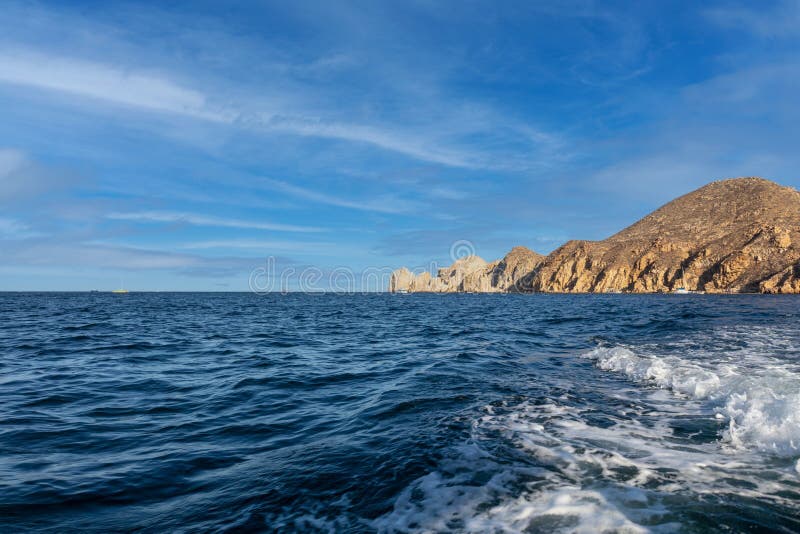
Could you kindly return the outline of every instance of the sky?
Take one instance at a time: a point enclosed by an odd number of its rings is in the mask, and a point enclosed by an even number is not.
[[[331,285],[332,274],[349,273],[366,290],[363,273],[448,265],[456,249],[494,260],[518,244],[546,254],[570,239],[604,239],[675,197],[717,179],[759,175],[785,185],[800,186],[800,2],[590,2],[367,1],[217,2],[20,2],[4,0],[0,18],[0,290],[161,290],[246,291],[262,276],[261,289]]]

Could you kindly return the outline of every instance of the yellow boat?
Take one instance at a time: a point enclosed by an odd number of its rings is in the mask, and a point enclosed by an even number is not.
[[[116,289],[111,291],[111,292],[117,294],[125,294],[129,293],[129,290],[123,289]]]

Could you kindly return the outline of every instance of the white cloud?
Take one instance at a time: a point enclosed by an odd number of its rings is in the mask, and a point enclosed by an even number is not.
[[[228,121],[231,117],[209,109],[205,95],[197,91],[183,87],[165,78],[110,65],[20,50],[2,50],[0,54],[0,81],[15,84],[62,92],[155,111],[176,113],[213,121]]]
[[[125,66],[78,59],[18,48],[0,50],[0,82],[53,91],[114,104],[255,130],[362,143],[430,163],[463,168],[505,168],[520,165],[507,154],[502,157],[492,157],[482,150],[462,146],[456,139],[479,132],[488,133],[487,125],[491,124],[492,134],[529,145],[528,154],[537,150],[551,150],[558,141],[551,135],[538,132],[523,124],[483,113],[475,114],[476,106],[469,106],[469,113],[447,112],[437,118],[429,118],[416,128],[383,123],[365,124],[323,118],[317,113],[310,113],[302,101],[309,96],[302,86],[284,90],[284,95],[273,95],[268,106],[262,96],[249,103],[223,94],[209,94],[181,84],[158,72],[138,70]],[[282,101],[283,112],[275,112],[275,104]],[[415,111],[416,107],[412,102],[409,111]],[[328,110],[335,115],[342,110]],[[441,114],[441,105],[434,107]],[[215,105],[224,101],[225,105]]]
[[[10,148],[0,148],[0,201],[16,201],[22,198],[52,192],[64,187],[75,181],[76,177],[64,172],[45,167],[30,159],[24,152]]]
[[[109,243],[72,241],[61,236],[56,238],[46,238],[29,241],[6,241],[3,246],[3,252],[0,256],[0,269],[11,267],[25,267],[27,275],[29,269],[38,267],[51,268],[60,273],[78,272],[71,268],[110,269],[118,275],[121,271],[140,270],[170,271],[193,276],[229,276],[248,272],[254,268],[263,265],[263,256],[257,255],[235,256],[231,255],[207,257],[194,253],[119,245]],[[277,256],[276,260],[280,263],[292,262],[285,257]]]
[[[462,200],[470,196],[465,191],[454,188],[443,186],[437,186],[425,191],[432,197],[450,200]]]
[[[195,242],[185,244],[180,247],[189,250],[212,249],[229,249],[268,250],[315,252],[322,248],[327,248],[337,246],[329,243],[294,241],[277,241],[273,240],[269,241],[238,239],[232,240],[218,240]]]
[[[270,189],[315,202],[325,204],[357,210],[396,214],[411,211],[417,207],[415,203],[392,196],[388,196],[367,200],[354,200],[346,199],[318,191],[296,186],[282,181],[262,178],[262,183]]]
[[[61,268],[69,266],[89,266],[95,268],[134,269],[166,269],[170,270],[206,266],[225,266],[229,264],[242,263],[246,266],[245,262],[212,258],[204,258],[192,255],[135,248],[106,246],[78,243],[39,242],[27,245],[23,248],[10,249],[0,260],[1,265],[23,265],[54,266]]]
[[[26,224],[12,218],[0,217],[0,239],[22,239],[39,236],[40,234],[31,230],[31,228]]]
[[[0,179],[4,179],[24,165],[26,161],[24,154],[20,151],[7,148],[0,148]]]
[[[477,154],[447,148],[440,143],[436,143],[428,136],[422,135],[418,132],[401,132],[397,130],[358,124],[349,124],[318,120],[295,116],[276,115],[259,117],[255,114],[250,120],[255,121],[261,126],[274,130],[287,132],[299,135],[320,137],[369,144],[387,150],[410,156],[419,160],[456,167],[480,167],[487,166],[486,162],[481,162]]]
[[[0,149],[0,200],[15,198],[16,197],[27,192],[30,188],[31,184],[30,178],[26,179],[21,171],[30,164],[24,154],[16,149]]]
[[[737,119],[749,114],[763,116],[772,115],[783,121],[797,115],[796,96],[800,88],[800,62],[793,59],[789,61],[767,63],[737,69],[686,87],[682,92],[687,104],[695,104],[700,112],[707,114],[713,111],[729,110],[725,115],[729,116],[731,111],[736,113]]]
[[[318,227],[303,226],[225,218],[188,213],[161,211],[144,211],[142,212],[113,213],[106,215],[107,219],[142,222],[165,223],[181,223],[199,226],[222,227],[289,232],[322,232],[328,230]]]
[[[739,7],[724,7],[706,10],[705,14],[710,20],[720,26],[731,28],[742,29],[759,36],[768,38],[794,36],[800,34],[800,2],[796,0],[784,0],[771,9],[762,5],[753,8]]]
[[[294,256],[335,257],[347,256],[352,259],[357,257],[361,257],[365,254],[365,250],[355,247],[349,247],[340,243],[268,240],[232,239],[234,240],[216,240],[193,242],[184,244],[180,248],[186,250],[209,250],[213,249],[222,250],[240,250],[257,253],[262,255],[267,254],[273,255],[286,253],[290,253]]]

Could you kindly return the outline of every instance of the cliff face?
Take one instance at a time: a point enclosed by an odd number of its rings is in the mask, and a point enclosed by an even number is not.
[[[526,249],[514,249],[502,260],[464,274],[456,286],[445,286],[455,291],[611,292],[647,292],[672,291],[679,287],[710,292],[749,292],[800,293],[800,193],[761,178],[741,178],[714,182],[672,201],[624,230],[602,241],[569,241],[545,258]],[[407,279],[398,271],[398,288]]]
[[[525,247],[517,246],[512,249],[504,258],[500,260],[492,270],[486,274],[491,287],[498,291],[507,291],[518,292],[530,285],[530,279],[535,269],[544,261],[545,257]]]
[[[390,280],[390,291],[395,292],[401,290],[412,292],[500,292],[519,291],[523,285],[530,283],[525,281],[544,257],[524,247],[514,247],[503,259],[490,263],[477,256],[469,256],[457,260],[449,267],[439,269],[436,277],[432,277],[427,271],[416,276],[407,269],[402,268],[394,272]]]
[[[743,178],[715,182],[670,202],[631,226],[605,240],[597,242],[577,241],[568,242],[548,256],[532,279],[528,290],[555,292],[593,292],[616,291],[644,292],[671,291],[680,287],[711,292],[795,292],[798,284],[796,264],[800,259],[800,193],[759,178]]]

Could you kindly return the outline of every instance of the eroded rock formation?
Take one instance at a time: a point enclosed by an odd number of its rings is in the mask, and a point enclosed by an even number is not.
[[[672,201],[624,230],[602,241],[568,241],[545,258],[523,247],[516,247],[503,259],[489,264],[474,256],[456,262],[433,277],[426,273],[416,277],[405,268],[394,273],[390,290],[406,289],[410,291],[468,291],[485,292],[508,291],[557,292],[651,292],[672,291],[680,287],[709,292],[749,292],[800,293],[800,192],[760,178],[740,178],[714,182]]]
[[[534,270],[543,260],[544,256],[524,247],[515,247],[503,259],[488,263],[480,257],[473,255],[458,259],[451,266],[439,269],[436,277],[432,277],[428,271],[415,275],[405,268],[393,272],[390,282],[390,291],[405,290],[411,292],[510,292],[519,291],[530,284],[529,278]]]

